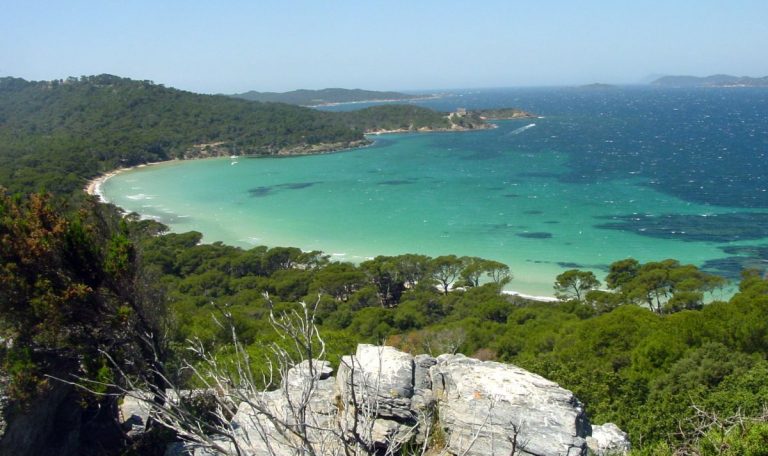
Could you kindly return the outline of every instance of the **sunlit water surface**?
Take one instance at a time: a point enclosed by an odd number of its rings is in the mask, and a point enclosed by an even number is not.
[[[544,118],[497,122],[497,129],[473,132],[383,135],[375,137],[375,146],[342,153],[305,157],[217,159],[166,163],[125,172],[108,180],[102,189],[109,202],[166,223],[175,231],[200,230],[207,242],[220,241],[245,247],[263,244],[323,250],[337,260],[358,262],[373,256],[407,253],[473,255],[508,263],[515,277],[508,288],[532,295],[551,295],[554,276],[569,268],[592,269],[602,279],[609,263],[629,256],[645,261],[674,258],[735,279],[743,266],[763,267],[768,247],[768,159],[768,90],[752,89],[665,90],[642,88],[608,89],[547,89],[464,91],[417,103],[443,110],[515,106],[534,112]],[[360,108],[365,105],[342,105],[330,109]]]

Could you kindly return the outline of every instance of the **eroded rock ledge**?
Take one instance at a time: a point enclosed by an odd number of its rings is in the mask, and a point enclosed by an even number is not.
[[[390,347],[361,344],[354,355],[344,357],[334,378],[328,361],[305,361],[291,369],[279,389],[242,404],[232,419],[240,448],[248,455],[294,455],[298,446],[311,445],[316,454],[343,454],[353,447],[355,454],[387,454],[395,448],[412,448],[415,455],[428,448],[426,454],[475,455],[512,455],[562,456],[624,454],[630,449],[627,435],[614,425],[591,426],[578,399],[570,392],[551,381],[513,365],[476,360],[460,355],[442,355],[436,358],[426,355],[413,356]],[[307,403],[302,415],[309,429],[307,443],[283,431],[275,421],[295,425],[297,404]],[[197,456],[214,454],[202,448],[186,448]],[[273,415],[270,420],[259,409]],[[221,442],[234,450],[232,443]]]

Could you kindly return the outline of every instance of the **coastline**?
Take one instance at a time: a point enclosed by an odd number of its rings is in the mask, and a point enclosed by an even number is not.
[[[370,130],[363,133],[367,135],[396,134],[401,133],[441,133],[460,132],[483,131],[498,128],[498,125],[488,122],[483,127],[473,128],[459,127],[454,125],[453,127],[438,128],[424,127],[417,129],[405,129],[379,130]]]
[[[286,158],[296,156],[306,156],[332,154],[367,148],[374,145],[375,140],[366,137],[390,134],[415,133],[442,133],[479,131],[498,128],[498,125],[489,122],[487,127],[481,128],[431,128],[409,129],[375,130],[363,132],[366,139],[342,145],[338,143],[321,144],[308,148],[304,147],[283,149],[274,154],[232,155],[237,157],[258,158]],[[83,189],[88,195],[95,196],[102,202],[106,203],[110,202],[104,196],[101,188],[107,180],[123,172],[138,168],[181,160],[197,160],[213,158],[221,158],[227,156],[226,154],[217,154],[215,155],[187,155],[183,158],[174,158],[167,160],[140,164],[135,166],[118,168],[101,174],[87,182]]]
[[[168,161],[146,163],[130,167],[123,167],[102,174],[88,181],[83,189],[88,195],[97,197],[100,203],[110,203],[103,194],[102,187],[105,182],[111,178],[121,173],[134,169],[141,168],[157,164],[170,162],[175,160],[166,160]]]
[[[99,202],[108,204],[109,200],[105,196],[102,190],[103,184],[109,179],[127,171],[170,162],[181,161],[177,159],[173,159],[159,162],[155,162],[128,167],[119,168],[115,170],[102,174],[90,180],[83,189],[87,194],[98,198]],[[540,302],[556,302],[559,300],[552,296],[526,294],[515,290],[508,290],[504,289],[501,294],[512,297],[517,297],[528,300]],[[224,157],[200,157],[198,158],[192,158],[187,160],[196,160],[216,158],[219,159]],[[285,156],[270,156],[274,158],[288,158]],[[342,152],[349,149],[344,149],[336,152]],[[317,153],[320,155],[325,153]]]
[[[531,295],[522,293],[512,290],[502,290],[502,294],[509,296],[518,297],[529,300],[540,302],[558,302],[559,300],[558,298],[551,296],[543,296]]]
[[[338,153],[371,147],[376,143],[375,138],[367,138],[369,136],[377,136],[386,134],[452,132],[480,131],[488,129],[499,128],[496,124],[489,122],[486,128],[471,129],[467,128],[439,129],[400,129],[365,132],[367,141],[361,144],[349,145],[334,148],[329,146],[340,146],[340,144],[330,144],[318,146],[312,150],[303,149],[299,151],[290,149],[273,154],[265,155],[239,155],[235,157],[262,158],[287,158],[296,156],[321,155]],[[149,166],[180,161],[210,159],[216,158],[221,160],[225,155],[206,156],[202,155],[188,155],[183,158],[178,158],[141,164],[129,167],[122,167],[102,174],[88,181],[83,189],[87,194],[98,198],[99,202],[107,204],[111,202],[104,195],[102,187],[106,181],[124,172]],[[528,294],[511,289],[500,292],[506,296],[515,297],[538,302],[556,302],[560,300],[552,296]]]

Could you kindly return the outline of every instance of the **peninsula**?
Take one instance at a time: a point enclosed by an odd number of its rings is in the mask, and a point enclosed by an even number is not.
[[[0,78],[0,131],[0,180],[5,186],[35,191],[40,183],[29,176],[40,176],[44,188],[64,192],[79,191],[86,181],[109,171],[160,161],[236,155],[301,155],[331,152],[364,146],[372,143],[365,134],[391,132],[458,131],[493,128],[488,119],[518,118],[530,115],[517,109],[442,113],[420,106],[390,104],[346,112],[329,112],[281,103],[261,103],[217,95],[205,95],[169,88],[159,84],[104,74],[48,81],[29,81],[13,77]],[[63,169],[67,170],[66,178],[53,178]],[[40,160],[44,150],[46,159]]]
[[[483,120],[510,120],[523,119],[538,118],[539,116],[523,110],[515,108],[501,108],[497,109],[489,109],[468,111],[468,113],[476,116]]]

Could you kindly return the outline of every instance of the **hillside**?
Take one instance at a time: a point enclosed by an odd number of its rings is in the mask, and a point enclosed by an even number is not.
[[[33,82],[12,78],[0,78],[0,183],[6,187],[27,191],[45,188],[59,192],[67,192],[80,188],[86,178],[117,167],[190,156],[232,154],[272,154],[290,149],[294,151],[343,148],[365,143],[362,133],[346,127],[327,114],[310,109],[282,104],[255,103],[222,96],[201,95],[165,87],[148,81],[137,81],[109,75],[102,75],[47,82]]]
[[[472,115],[457,117],[410,105],[389,105],[342,113],[326,112],[280,103],[253,102],[224,96],[202,95],[170,88],[147,81],[138,81],[110,75],[100,75],[63,80],[31,82],[16,78],[0,78],[0,185],[15,191],[27,192],[42,189],[63,193],[79,190],[89,178],[117,168],[170,159],[230,155],[291,155],[326,152],[367,145],[364,133],[388,131],[408,131],[461,130],[490,127],[481,119]]]
[[[362,130],[368,133],[375,133],[397,131],[454,131],[490,128],[489,124],[477,116],[470,113],[464,115],[440,113],[426,108],[410,105],[388,105],[386,106],[376,106],[354,111],[336,113],[340,121],[351,128]]]
[[[419,98],[419,96],[389,91],[374,91],[358,89],[328,88],[319,90],[308,90],[304,89],[280,93],[276,92],[266,92],[250,91],[230,96],[251,101],[272,102],[277,102],[305,106],[313,106],[340,103],[371,101],[401,101]]]
[[[507,120],[531,118],[537,118],[537,115],[515,108],[504,108],[500,109],[496,109],[474,110],[469,112],[485,120]]]
[[[665,76],[655,80],[651,83],[652,85],[668,87],[768,87],[768,76],[755,78],[744,76],[741,77],[729,75],[712,75],[706,77],[684,76]]]

